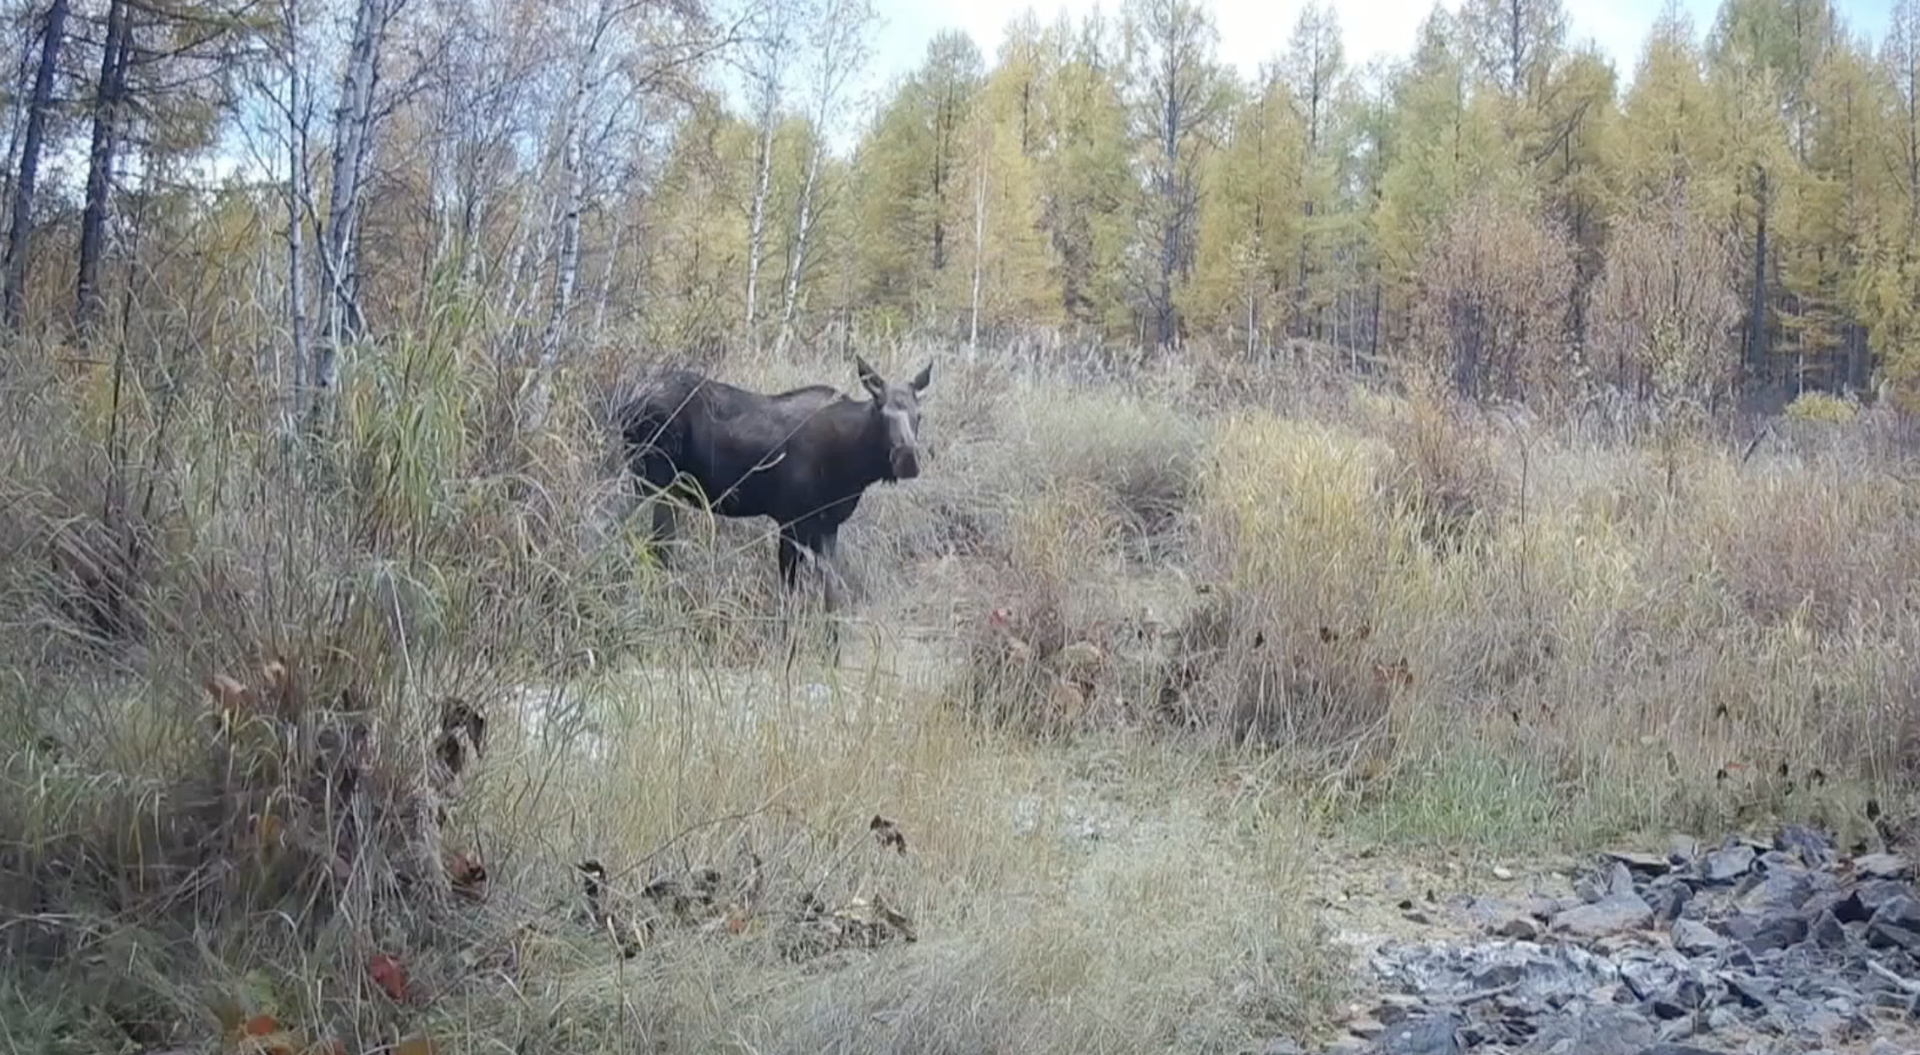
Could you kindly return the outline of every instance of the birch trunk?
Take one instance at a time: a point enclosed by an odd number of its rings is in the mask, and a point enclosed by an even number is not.
[[[18,330],[21,316],[29,246],[32,233],[32,208],[46,123],[53,104],[53,84],[64,39],[69,0],[54,0],[49,10],[21,151],[12,207],[12,220],[5,257],[4,291],[0,292],[5,324],[9,330]]]
[[[610,298],[623,230],[622,225],[615,223],[612,229],[610,243],[597,294],[592,332],[595,341],[603,333],[607,306]]]
[[[826,0],[820,6],[806,8],[800,19],[812,23],[809,44],[817,52],[812,83],[812,139],[800,198],[793,249],[788,262],[777,350],[783,354],[790,342],[799,309],[800,290],[816,213],[816,201],[828,123],[836,114],[839,98],[850,77],[864,59],[863,38],[871,22],[872,12],[866,0]]]
[[[301,27],[298,0],[284,0],[283,8],[287,37],[289,186],[287,202],[288,300],[292,356],[290,418],[295,421],[304,408],[308,375],[308,350],[302,210],[309,198],[306,161],[306,122],[304,118],[299,46]]]
[[[759,142],[757,179],[751,205],[749,235],[745,325],[745,336],[750,348],[757,350],[755,330],[758,293],[758,278],[762,258],[765,209],[770,183],[774,112],[774,89],[769,85],[765,90],[761,111],[761,133]]]
[[[551,378],[557,368],[565,334],[565,323],[577,277],[581,180],[581,160],[576,108],[568,117],[567,139],[563,154],[563,175],[564,193],[556,281],[539,359],[527,382],[527,412],[523,423],[529,432],[543,428],[550,399]]]
[[[358,0],[349,52],[334,116],[334,150],[326,223],[320,247],[327,308],[324,314],[324,339],[314,357],[313,408],[318,413],[337,383],[338,359],[343,342],[357,321],[352,278],[354,247],[352,235],[357,218],[357,197],[371,130],[373,94],[389,11],[386,0]]]
[[[987,181],[987,152],[983,151],[975,189],[974,262],[972,278],[971,303],[969,334],[969,355],[977,354],[977,339],[984,247],[985,194]]]
[[[811,149],[800,201],[796,226],[795,245],[788,264],[780,325],[776,342],[775,356],[783,355],[788,346],[796,313],[800,281],[805,259],[812,220],[813,198],[818,175],[821,152],[821,123],[816,121],[816,132]]]

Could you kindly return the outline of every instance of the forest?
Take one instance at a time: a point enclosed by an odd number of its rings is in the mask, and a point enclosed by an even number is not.
[[[738,6],[602,1],[547,5],[376,0],[339,5],[67,3],[16,6],[6,125],[6,318],[32,332],[84,332],[104,318],[155,318],[195,303],[189,342],[240,310],[273,319],[286,336],[275,374],[287,393],[326,391],[344,341],[414,330],[444,297],[467,298],[516,321],[519,366],[544,377],[608,337],[674,351],[924,334],[947,340],[1156,351],[1195,343],[1255,358],[1310,342],[1362,367],[1414,360],[1441,371],[1465,397],[1551,403],[1755,397],[1774,409],[1805,390],[1904,397],[1920,378],[1911,346],[1920,201],[1920,10],[1901,2],[1887,27],[1853,27],[1819,0],[1728,0],[1703,28],[1669,5],[1629,71],[1575,39],[1566,11],[1553,0],[1480,0],[1427,15],[1412,54],[1360,66],[1346,61],[1334,7],[1311,2],[1251,79],[1222,64],[1206,4],[1151,0],[1074,20],[1027,13],[987,49],[959,31],[941,32],[909,75],[866,91],[878,12],[862,0],[755,0]]]
[[[1478,1050],[1542,1051],[1593,1011],[1615,1051],[1860,1049],[1861,1038],[1912,1038],[1920,779],[1920,0],[1896,0],[1887,26],[1850,26],[1826,0],[1726,0],[1706,26],[1667,6],[1630,59],[1600,52],[1557,0],[1438,2],[1406,54],[1355,62],[1331,0],[1308,0],[1257,72],[1228,64],[1207,2],[1134,0],[1076,18],[1034,8],[990,42],[942,30],[915,56],[885,55],[878,0],[0,0],[0,202],[7,204],[0,323],[0,1049],[57,1052],[1026,1055],[1353,1052],[1442,1003],[1474,1016]],[[850,603],[829,612],[779,582],[771,528],[686,505],[673,543],[646,536],[615,412],[649,370],[671,363],[764,393],[824,384],[860,400],[866,365],[917,392],[916,477],[871,486],[841,536]],[[1478,991],[1523,945],[1576,990],[1563,1001]],[[1792,956],[1754,955],[1749,988],[1725,980],[1725,949],[1786,934]],[[1706,981],[1628,1002],[1625,987],[1697,970]],[[1432,1001],[1399,987],[1449,970],[1474,975]],[[1801,878],[1828,914],[1775,912]]]

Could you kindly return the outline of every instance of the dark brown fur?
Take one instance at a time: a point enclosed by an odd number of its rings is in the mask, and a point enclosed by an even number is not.
[[[717,515],[733,518],[768,517],[778,526],[778,567],[787,588],[794,588],[802,548],[828,564],[831,575],[837,576],[837,532],[854,512],[868,486],[913,478],[919,474],[918,398],[931,379],[931,363],[907,384],[888,382],[856,356],[860,380],[873,399],[853,401],[827,385],[812,385],[768,396],[681,369],[668,370],[620,409],[619,419],[630,470],[646,488],[708,503]],[[656,504],[653,524],[657,535],[672,534],[672,510]]]

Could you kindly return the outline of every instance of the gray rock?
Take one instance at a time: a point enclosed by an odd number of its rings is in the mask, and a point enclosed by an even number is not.
[[[1831,910],[1823,910],[1809,927],[1808,940],[1823,949],[1831,951],[1843,950],[1848,946],[1849,936],[1844,926]]]
[[[1901,948],[1912,954],[1920,954],[1920,904],[1911,897],[1890,899],[1874,912],[1866,927],[1867,944],[1874,948]]]
[[[1539,937],[1540,928],[1532,919],[1522,916],[1512,916],[1491,930],[1494,935],[1512,940],[1532,942]]]
[[[1619,970],[1621,977],[1638,1000],[1649,1001],[1670,993],[1678,984],[1679,972],[1676,966],[1650,959],[1634,959],[1620,965]]]
[[[1797,867],[1768,871],[1736,899],[1736,905],[1742,912],[1752,914],[1779,914],[1797,911],[1814,893],[1814,884],[1808,872]]]
[[[1739,842],[1707,854],[1704,860],[1701,874],[1709,883],[1730,883],[1744,875],[1752,868],[1757,855],[1751,846]]]
[[[1705,1005],[1708,995],[1704,986],[1697,977],[1689,975],[1680,979],[1668,993],[1649,1001],[1649,1008],[1657,1018],[1664,1020],[1681,1019],[1691,1015]]]
[[[1636,875],[1652,877],[1668,874],[1674,865],[1670,855],[1661,855],[1641,853],[1632,851],[1611,851],[1606,854],[1607,858],[1629,869]]]
[[[1616,1005],[1577,1004],[1541,1023],[1535,1036],[1519,1049],[1519,1055],[1633,1055],[1656,1042],[1655,1027],[1648,1019],[1633,1009]]]
[[[1809,925],[1805,919],[1795,914],[1773,914],[1775,915],[1735,916],[1726,922],[1727,932],[1755,955],[1786,949],[1807,939]]]
[[[1643,896],[1653,909],[1656,922],[1668,923],[1681,917],[1694,894],[1690,886],[1672,876],[1666,876],[1649,883]]]
[[[1888,853],[1875,853],[1856,858],[1854,862],[1854,870],[1856,875],[1868,878],[1887,880],[1909,880],[1913,878],[1913,863],[1904,856]]]
[[[1687,919],[1679,919],[1674,921],[1670,930],[1670,937],[1675,949],[1689,955],[1708,955],[1718,951],[1726,945],[1726,940],[1705,923]]]
[[[1867,950],[1900,977],[1920,977],[1920,897],[1905,879],[1913,865],[1895,859],[1837,864],[1830,839],[1817,830],[1787,826],[1768,848],[1735,839],[1702,854],[1678,845],[1666,860],[1624,852],[1602,853],[1590,873],[1572,878],[1584,902],[1456,898],[1442,911],[1401,904],[1402,911],[1455,914],[1488,937],[1382,946],[1368,957],[1385,990],[1408,995],[1384,1000],[1367,1020],[1372,1055],[1465,1051],[1542,1055],[1694,1055],[1717,1047],[1769,1055],[1847,1044],[1872,1034],[1868,1017],[1892,1010],[1913,1015],[1916,998],[1866,967]],[[1654,928],[1667,931],[1667,942],[1650,937]]]
[[[1824,912],[1831,912],[1841,924],[1854,923],[1863,923],[1871,918],[1873,909],[1864,902],[1859,889],[1843,891],[1836,890],[1816,891],[1801,907],[1802,913],[1814,919]]]
[[[1674,834],[1669,837],[1668,843],[1667,860],[1675,866],[1684,866],[1692,863],[1700,851],[1699,840],[1683,834]]]
[[[1804,865],[1811,868],[1822,868],[1831,862],[1834,856],[1834,847],[1831,839],[1817,830],[1801,825],[1785,825],[1775,837],[1776,849],[1795,856]]]
[[[1730,996],[1746,1007],[1763,1011],[1774,1004],[1775,988],[1771,982],[1755,976],[1740,972],[1724,972],[1719,976]]]
[[[1653,909],[1637,895],[1629,894],[1624,896],[1611,896],[1597,902],[1563,911],[1552,920],[1550,927],[1552,931],[1577,937],[1596,938],[1650,926],[1653,920]]]
[[[1407,1020],[1389,1029],[1381,1035],[1370,1050],[1378,1055],[1462,1055],[1463,1050],[1458,1034],[1461,1022],[1453,1013],[1444,1011],[1437,1013]]]

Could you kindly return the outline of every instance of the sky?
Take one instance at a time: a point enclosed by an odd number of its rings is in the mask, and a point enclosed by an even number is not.
[[[1051,23],[1064,8],[1076,21],[1098,5],[1109,15],[1119,15],[1118,0],[875,0],[884,24],[877,36],[871,84],[876,87],[912,70],[923,59],[928,41],[942,28],[956,27],[969,32],[991,65],[1008,23],[1031,6],[1043,24]],[[1203,0],[1213,14],[1219,33],[1219,57],[1251,78],[1261,63],[1281,54],[1302,5],[1302,0]],[[1613,60],[1622,84],[1630,80],[1645,38],[1667,0],[1563,0],[1570,19],[1572,43],[1593,38]],[[1411,53],[1419,24],[1432,7],[1433,0],[1373,0],[1343,3],[1335,1],[1349,64],[1357,66],[1376,56],[1400,57]],[[1894,0],[1834,0],[1834,6],[1855,34],[1865,33],[1876,43],[1883,37]],[[1719,0],[1676,0],[1691,16],[1697,33],[1703,35],[1710,28],[1719,7]],[[1441,0],[1457,12],[1462,0]]]
[[[1044,25],[1053,23],[1063,10],[1076,22],[1097,7],[1117,19],[1121,0],[874,0],[881,23],[873,40],[872,60],[859,86],[867,100],[837,123],[832,139],[837,150],[850,150],[877,103],[889,95],[888,86],[921,65],[932,37],[944,28],[958,28],[971,35],[989,66],[995,62],[1007,25],[1030,8]],[[1216,20],[1219,57],[1246,77],[1255,77],[1261,64],[1282,54],[1304,0],[1201,0]],[[1419,26],[1435,0],[1334,0],[1350,68],[1377,58],[1401,58],[1411,53]],[[1569,15],[1571,43],[1595,40],[1614,63],[1622,88],[1630,81],[1649,30],[1668,0],[1562,0]],[[1850,31],[1877,44],[1883,38],[1895,0],[1830,0]],[[1672,0],[1691,16],[1697,36],[1704,37],[1715,19],[1721,0]],[[258,169],[252,160],[228,150],[204,166],[207,178],[238,168]],[[736,77],[721,78],[737,105],[745,99]],[[1439,0],[1456,12],[1463,0]]]

